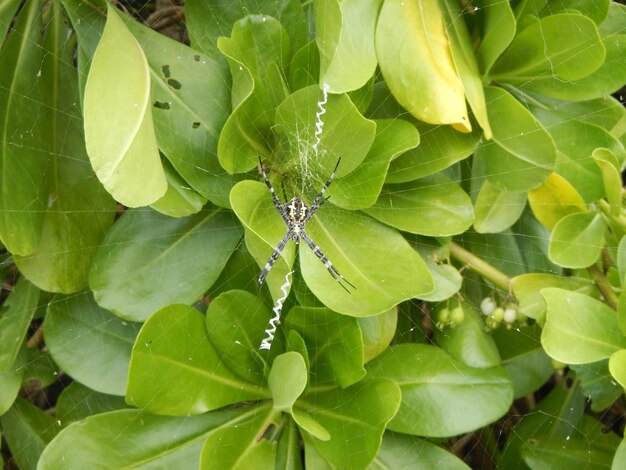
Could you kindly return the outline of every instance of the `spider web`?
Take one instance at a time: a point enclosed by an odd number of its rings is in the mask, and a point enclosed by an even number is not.
[[[572,426],[575,417],[541,409],[541,401],[557,388],[572,384],[569,379],[557,372],[536,392],[515,401],[510,411],[502,418],[487,428],[442,442],[442,446],[463,457],[472,468],[494,468],[500,454],[516,444],[514,438],[520,431],[515,425],[526,420],[533,421],[538,426],[561,426],[568,441],[570,434],[588,444],[589,465],[593,456],[592,449],[598,428],[604,423],[606,429],[617,428],[623,417],[608,409],[601,412],[589,412],[589,402],[581,395],[570,401],[580,408],[601,419],[590,425],[581,427]],[[73,383],[73,379],[57,367],[48,356],[45,342],[39,337],[45,309],[59,301],[54,296],[43,294],[37,307],[38,312],[29,332],[29,340],[42,355],[28,358],[23,366],[32,376],[49,378],[49,383],[43,388],[32,382],[20,394],[56,418],[52,426],[60,427],[68,417],[55,414],[58,399],[64,388]],[[325,150],[319,146],[319,138],[323,133],[325,98],[319,102],[318,121],[311,123],[309,128],[298,130],[297,141],[302,143],[297,152],[300,157],[299,167],[301,191],[305,193],[320,187],[325,181],[318,170],[316,160]],[[399,312],[399,324],[406,326],[398,341],[410,341],[416,338],[432,338],[434,332],[445,337],[449,332],[449,326],[438,325],[434,313],[439,304],[428,305],[415,300],[404,305]],[[123,406],[119,397],[103,394],[81,385],[78,393],[68,398],[65,409],[74,414],[71,419],[82,417],[88,412],[97,413]],[[483,237],[481,244],[473,245],[485,261],[508,271],[524,271],[525,264],[501,254],[498,234]],[[508,297],[476,275],[462,269],[466,290],[481,298],[492,295],[498,303],[505,304]],[[146,7],[136,11],[163,32],[185,42],[187,38],[180,21],[164,26],[170,17],[161,18]],[[469,174],[464,161],[444,171],[452,178],[465,183],[472,201],[476,201],[481,181],[462,176]],[[258,271],[245,264],[232,267],[225,276],[220,277],[211,290],[217,290],[243,275],[247,275],[255,283]],[[2,294],[4,300],[14,287],[17,273],[11,270],[5,277]],[[538,337],[523,325],[513,324],[512,330],[540,345]],[[29,455],[35,446],[34,442],[25,442],[19,448],[11,447],[11,454]],[[104,328],[109,324],[120,323],[120,319],[112,315],[92,325],[94,329]],[[523,237],[528,236],[514,224],[509,230],[511,235]],[[421,449],[416,442],[414,460],[419,462]],[[330,337],[337,325],[330,322],[326,327]],[[591,369],[587,373],[602,378],[602,371]],[[59,155],[58,158],[79,159],[78,155]],[[3,443],[2,452],[5,458],[9,458],[9,452]],[[4,268],[12,261],[5,257],[0,268]],[[536,241],[547,243],[547,232]],[[73,334],[70,330],[69,335],[75,339],[86,333]],[[17,135],[7,137],[12,142],[19,140]],[[30,129],[25,129],[24,133],[33,132],[36,124]],[[159,6],[160,11],[167,11],[168,6]],[[22,415],[25,423],[31,418],[27,415]],[[623,102],[625,97],[618,93],[617,98]],[[36,203],[48,205],[47,201],[32,201]],[[245,252],[245,247],[241,244],[238,251]],[[470,15],[472,10],[465,10],[464,15]],[[81,297],[82,292],[68,297]],[[200,301],[199,308],[207,308]],[[500,334],[506,326],[499,326]],[[555,275],[561,272],[547,270]],[[523,434],[519,434],[520,441],[525,438]],[[67,41],[75,41],[69,35]],[[73,399],[75,404],[67,406]],[[171,290],[178,289],[173,284]]]

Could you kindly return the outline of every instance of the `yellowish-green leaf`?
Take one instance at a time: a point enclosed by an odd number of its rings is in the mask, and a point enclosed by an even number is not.
[[[165,194],[167,185],[157,146],[152,120],[150,98],[150,73],[147,61],[141,48],[114,8],[109,5],[107,21],[102,37],[94,55],[86,85],[84,102],[85,134],[87,149],[92,165],[99,179],[116,200],[130,207],[144,206],[153,203]]]
[[[587,209],[584,201],[580,195],[572,185],[564,178],[556,173],[552,173],[542,185],[528,193],[528,200],[531,208],[536,218],[548,229],[552,230],[558,221],[567,215],[578,212],[585,212]]]
[[[438,2],[434,1],[404,0],[388,0],[384,2],[379,16],[376,33],[376,50],[380,67],[388,87],[399,103],[418,119],[433,124],[451,124],[458,130],[469,132],[471,128],[466,109],[464,86],[458,74],[452,58],[450,44],[446,33],[443,15]]]

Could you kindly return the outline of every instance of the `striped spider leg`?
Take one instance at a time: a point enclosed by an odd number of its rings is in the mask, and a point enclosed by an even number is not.
[[[258,288],[260,289],[269,272],[280,256],[287,243],[291,238],[297,246],[302,238],[324,265],[330,274],[346,292],[350,293],[346,285],[356,289],[356,287],[343,277],[326,256],[305,231],[306,224],[322,205],[327,201],[329,197],[324,197],[325,192],[331,184],[341,159],[337,161],[335,168],[327,181],[315,198],[310,208],[298,197],[294,197],[287,203],[283,204],[278,197],[268,178],[264,167],[259,157],[260,167],[264,181],[272,196],[273,204],[287,225],[288,229],[271,255],[260,274],[258,280]]]

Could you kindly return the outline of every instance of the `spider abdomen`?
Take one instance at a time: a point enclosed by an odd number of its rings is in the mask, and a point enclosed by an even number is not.
[[[308,211],[308,207],[304,204],[300,198],[296,197],[292,198],[287,205],[288,215],[288,219],[295,224],[303,223],[306,217]]]

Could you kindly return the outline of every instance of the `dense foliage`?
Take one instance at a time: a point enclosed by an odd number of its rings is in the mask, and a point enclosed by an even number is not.
[[[607,0],[223,0],[160,4],[72,0],[4,0],[0,5],[0,301],[0,448],[9,468],[468,468],[626,468],[624,388],[626,380],[626,220],[621,174],[626,162],[626,111],[617,98],[626,81],[626,6]],[[342,289],[308,245],[288,243],[259,291],[256,278],[287,229],[260,174],[259,157],[283,203],[295,196],[310,204],[339,163],[325,203],[306,225],[306,231],[354,289]],[[258,349],[286,290],[282,319],[270,351]]]

